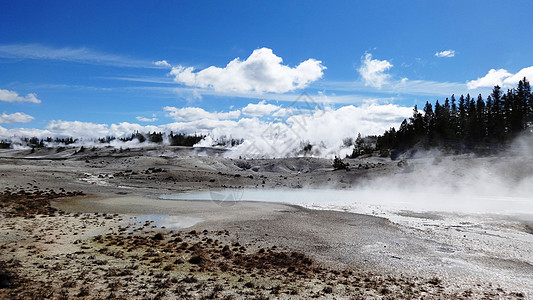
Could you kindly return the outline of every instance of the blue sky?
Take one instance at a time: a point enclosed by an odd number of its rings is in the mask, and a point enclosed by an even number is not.
[[[73,134],[88,131],[119,134],[136,128],[190,131],[208,131],[219,127],[232,132],[240,120],[258,118],[262,125],[268,124],[304,92],[318,102],[325,102],[333,113],[349,105],[342,112],[353,115],[354,123],[361,122],[345,130],[374,134],[396,123],[409,112],[414,104],[422,105],[427,101],[442,100],[453,93],[487,94],[493,84],[512,87],[519,76],[533,74],[533,40],[528,36],[533,23],[530,13],[533,7],[530,1],[265,1],[1,1],[0,9],[0,135],[68,135],[71,127]],[[238,58],[235,68],[227,67],[228,63]],[[122,125],[121,129],[111,129],[111,124]],[[256,60],[247,60],[255,52]]]

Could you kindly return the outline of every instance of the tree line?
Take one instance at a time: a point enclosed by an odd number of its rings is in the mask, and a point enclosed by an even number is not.
[[[198,134],[190,135],[182,133],[174,134],[172,130],[168,135],[163,132],[149,132],[144,134],[137,131],[128,137],[120,138],[119,141],[125,142],[132,141],[136,139],[141,143],[143,143],[147,141],[151,143],[159,144],[163,143],[165,139],[168,139],[170,146],[188,146],[190,147],[196,144],[206,137],[203,135],[196,135]],[[106,140],[110,138],[106,138]]]
[[[206,137],[203,135],[194,134],[192,135],[181,133],[174,134],[172,131],[168,134],[161,132],[156,132],[140,133],[137,131],[126,137],[118,138],[119,141],[126,142],[136,140],[140,143],[151,142],[149,143],[161,144],[167,139],[171,147],[172,146],[186,146],[190,147],[196,144]],[[64,138],[53,138],[49,137],[40,139],[36,137],[32,137],[30,138],[21,138],[16,141],[4,139],[0,141],[0,149],[6,149],[13,148],[13,144],[17,144],[33,148],[42,148],[49,144],[64,145],[69,145],[81,141],[77,138],[68,137]],[[107,136],[96,140],[102,144],[108,144],[112,141],[117,140],[117,138],[113,136]]]
[[[377,138],[375,148],[385,155],[390,151],[392,155],[417,147],[422,147],[426,149],[437,147],[457,153],[472,152],[487,153],[497,150],[533,124],[533,96],[529,82],[525,78],[519,81],[517,88],[509,89],[504,93],[499,85],[494,87],[491,93],[485,100],[480,93],[475,99],[469,95],[461,95],[458,100],[453,95],[442,104],[437,100],[434,106],[427,101],[421,113],[415,104],[412,117],[403,121],[398,130],[392,128]]]

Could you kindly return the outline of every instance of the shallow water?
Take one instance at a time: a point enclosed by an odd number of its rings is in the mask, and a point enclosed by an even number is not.
[[[177,230],[186,228],[191,227],[198,223],[203,221],[202,218],[183,216],[172,215],[156,214],[149,214],[145,215],[135,216],[130,218],[129,223],[134,226],[141,226],[147,222],[149,222],[151,226],[155,226],[155,228],[163,228],[171,230]]]
[[[221,205],[232,205],[238,207],[239,201],[276,202],[302,206],[309,209],[341,211],[375,216],[385,218],[403,227],[415,229],[414,235],[425,234],[436,235],[441,243],[448,243],[452,240],[460,240],[467,236],[473,239],[480,249],[502,249],[508,247],[510,241],[519,246],[513,257],[519,257],[532,250],[530,246],[533,242],[533,234],[529,231],[533,226],[533,199],[522,197],[509,197],[444,193],[432,193],[402,190],[373,190],[369,189],[349,190],[314,189],[284,190],[227,190],[218,191],[163,195],[159,198],[169,200],[181,200],[214,201]],[[527,263],[533,263],[533,258]]]
[[[471,214],[533,215],[533,198],[500,196],[475,195],[471,194],[436,193],[401,190],[383,190],[369,189],[347,190],[317,189],[279,190],[228,189],[217,191],[162,195],[160,199],[173,200],[190,200],[237,201],[249,201],[274,202],[298,205],[309,208],[347,211],[368,214],[397,213],[403,211],[408,211],[421,213],[432,212]]]

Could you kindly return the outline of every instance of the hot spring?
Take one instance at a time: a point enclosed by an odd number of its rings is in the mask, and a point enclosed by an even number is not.
[[[359,189],[355,190],[313,189],[282,190],[232,189],[222,189],[222,190],[175,194],[160,195],[160,199],[171,200],[184,200],[213,201],[231,201],[236,205],[241,201],[271,202],[297,205],[313,209],[323,209],[354,212],[354,213],[369,214],[392,213],[404,211],[409,211],[421,213],[430,212],[472,214],[533,215],[533,199],[528,197],[479,195],[460,193],[461,194],[400,190]]]
[[[364,189],[344,190],[322,189],[272,190],[238,189],[225,189],[221,190],[190,193],[160,195],[161,199],[174,200],[214,201],[222,206],[233,206],[238,211],[239,201],[269,202],[282,203],[301,206],[310,209],[331,210],[371,215],[386,218],[393,222],[400,224],[418,228],[430,225],[439,226],[450,226],[454,224],[480,223],[480,220],[517,218],[533,223],[533,201],[532,197],[469,194],[465,193],[460,193],[400,190],[396,189]]]

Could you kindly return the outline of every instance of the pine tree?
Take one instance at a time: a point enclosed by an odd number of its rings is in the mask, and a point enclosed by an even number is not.
[[[466,118],[464,126],[464,134],[465,144],[470,147],[476,144],[477,138],[477,126],[476,121],[477,117],[476,104],[473,98],[472,99],[468,93],[465,100],[466,108]]]
[[[532,126],[533,120],[533,94],[531,90],[530,84],[525,77],[524,77],[522,81],[523,83],[523,91],[525,99],[524,100],[526,104],[524,127],[524,128],[528,128]]]
[[[485,141],[485,139],[487,135],[486,129],[487,125],[486,120],[486,112],[485,103],[483,99],[481,94],[479,94],[477,99],[476,106],[476,119],[475,123],[476,133],[476,141],[481,142],[481,141]]]
[[[495,142],[500,143],[504,141],[506,131],[505,128],[505,124],[504,109],[502,101],[501,93],[501,89],[499,86],[495,86],[491,95],[493,102],[492,120],[494,128],[493,136],[495,140]]]
[[[458,115],[457,129],[456,130],[458,139],[462,140],[465,136],[466,120],[467,113],[466,108],[466,103],[465,99],[463,95],[461,95],[459,100]]]

